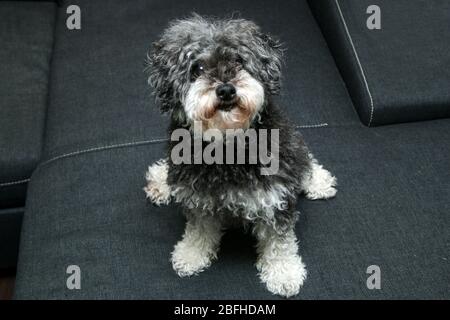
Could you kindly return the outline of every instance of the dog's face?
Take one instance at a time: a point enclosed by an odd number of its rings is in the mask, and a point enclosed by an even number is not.
[[[249,74],[244,68],[242,58],[235,52],[226,47],[219,46],[212,52],[206,53],[193,60],[189,73],[191,85],[190,85],[186,95],[182,99],[182,103],[184,107],[184,112],[188,120],[201,121],[205,129],[215,128],[222,130],[233,128],[247,128],[253,119],[262,107],[264,102],[264,89],[261,83]]]
[[[281,53],[280,45],[268,36],[261,33],[258,27],[252,22],[244,20],[206,20],[198,16],[189,19],[176,21],[164,32],[162,38],[154,44],[154,51],[149,56],[150,84],[154,86],[163,111],[170,111],[175,119],[182,124],[189,126],[195,121],[201,121],[204,129],[227,129],[248,128],[263,107],[269,96],[278,93],[280,85]]]

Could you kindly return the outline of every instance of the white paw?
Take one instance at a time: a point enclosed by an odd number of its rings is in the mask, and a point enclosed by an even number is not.
[[[216,257],[215,253],[206,251],[194,246],[186,241],[182,240],[176,244],[171,256],[171,260],[173,268],[177,274],[181,277],[186,277],[190,276],[195,275],[203,271],[211,265],[212,260]]]
[[[337,183],[337,179],[327,170],[317,163],[312,163],[312,169],[311,176],[305,179],[303,183],[303,189],[305,193],[306,198],[312,200],[333,198],[337,192],[336,188]]]
[[[152,203],[159,205],[165,204],[166,205],[170,203],[171,197],[171,192],[170,187],[167,183],[168,170],[168,166],[166,160],[160,160],[150,166],[146,174],[147,185],[144,189],[145,193]]]
[[[330,186],[329,188],[323,188],[325,189],[311,191],[306,193],[305,195],[307,199],[312,200],[327,199],[335,197],[337,190],[335,187]]]
[[[281,258],[275,261],[268,261],[261,258],[257,264],[261,281],[265,283],[268,290],[274,294],[286,297],[290,297],[298,294],[301,287],[306,278],[307,274],[306,268],[302,261],[300,256],[294,255],[289,257]]]

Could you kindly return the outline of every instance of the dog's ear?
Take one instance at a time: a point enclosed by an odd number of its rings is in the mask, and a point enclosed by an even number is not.
[[[264,84],[268,93],[273,95],[279,93],[281,85],[281,73],[283,49],[281,44],[278,39],[262,32],[254,22],[246,20],[235,20],[234,23],[235,34],[239,36],[239,52],[246,63],[245,67],[251,74]]]
[[[171,55],[165,48],[166,45],[162,39],[152,44],[152,48],[147,55],[147,62],[146,60],[148,75],[148,83],[154,88],[156,97],[157,97],[162,112],[168,112],[173,106],[173,89],[172,84],[169,78],[169,73],[171,66]]]
[[[196,14],[191,17],[186,19],[172,21],[169,26],[163,33],[160,39],[154,43],[151,51],[148,55],[148,67],[149,75],[148,82],[155,90],[163,112],[171,111],[178,108],[181,104],[181,100],[184,93],[186,93],[190,83],[189,72],[191,61],[190,56],[195,49],[199,46],[198,40],[193,40],[193,35],[203,34],[208,27],[208,22]]]
[[[281,86],[281,74],[282,60],[283,50],[281,44],[279,40],[267,34],[262,34],[262,32],[259,36],[263,50],[257,52],[263,66],[263,72],[265,72],[265,80],[267,88],[271,94],[278,94],[280,90]]]

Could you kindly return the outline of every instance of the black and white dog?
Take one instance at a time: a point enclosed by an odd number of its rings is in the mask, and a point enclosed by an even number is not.
[[[308,199],[324,199],[334,197],[336,193],[336,179],[315,160],[305,145],[301,136],[284,117],[282,111],[273,104],[272,97],[279,92],[282,50],[278,41],[263,33],[255,23],[241,19],[221,20],[194,15],[187,19],[174,21],[153,46],[153,50],[148,57],[149,83],[154,87],[162,112],[168,112],[171,116],[170,133],[180,129],[186,130],[190,136],[195,137],[195,123],[203,130],[213,129],[224,135],[230,129],[255,130],[258,140],[262,136],[259,132],[270,132],[277,129],[276,142],[268,152],[272,157],[276,155],[278,162],[277,171],[272,174],[262,174],[261,169],[268,166],[257,156],[256,162],[240,164],[206,163],[175,163],[172,158],[177,142],[169,141],[169,156],[152,165],[147,173],[148,184],[145,189],[149,200],[158,205],[167,204],[172,200],[183,205],[187,221],[186,229],[181,241],[176,244],[171,259],[174,270],[181,276],[195,275],[208,267],[217,256],[222,234],[229,224],[238,221],[251,228],[258,241],[257,250],[259,256],[256,265],[261,279],[272,293],[288,297],[297,294],[306,277],[307,272],[298,251],[297,240],[294,229],[297,218],[296,203],[298,194],[304,193]],[[201,134],[201,150],[206,149],[206,143],[212,141]],[[227,145],[228,138],[219,139],[216,135],[215,143]],[[245,150],[250,149],[250,142],[246,142]],[[237,151],[234,147],[227,152]]]

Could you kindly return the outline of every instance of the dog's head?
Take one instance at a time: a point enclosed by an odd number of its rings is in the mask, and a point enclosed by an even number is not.
[[[262,33],[255,23],[242,19],[222,20],[206,19],[196,15],[188,19],[174,21],[163,34],[160,40],[153,44],[153,51],[148,55],[149,83],[155,88],[162,112],[171,112],[174,118],[181,123],[189,126],[195,121],[201,121],[205,129],[223,129],[248,128],[261,110],[270,95],[278,94],[280,88],[281,50],[279,42]]]

